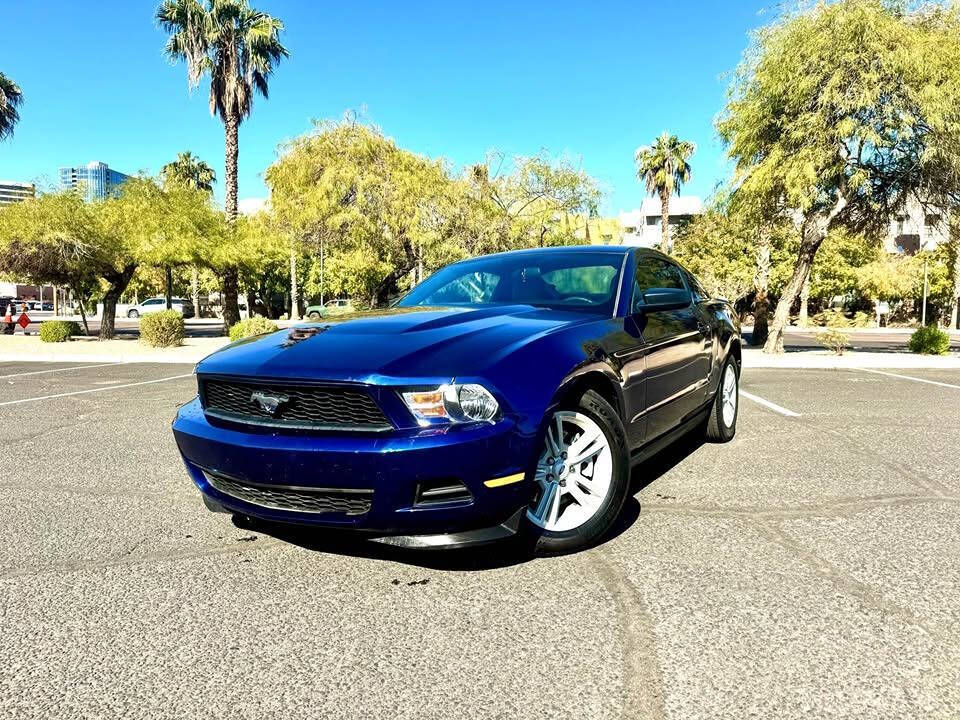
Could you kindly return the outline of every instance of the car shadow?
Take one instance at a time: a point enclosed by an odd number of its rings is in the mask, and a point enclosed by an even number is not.
[[[239,526],[314,552],[392,562],[431,570],[457,572],[500,569],[525,563],[535,558],[532,539],[521,534],[509,539],[467,548],[412,549],[381,543],[371,539],[342,532],[259,521],[250,522],[245,520]],[[679,439],[649,459],[635,466],[632,471],[630,492],[617,522],[600,544],[608,542],[624,533],[638,520],[642,510],[637,494],[695,452],[705,443],[700,433],[693,433]]]
[[[631,489],[617,523],[604,538],[603,542],[608,542],[625,532],[638,520],[642,510],[642,504],[636,495],[698,450],[706,443],[701,433],[693,432],[678,439],[652,457],[634,466],[631,475]]]
[[[269,523],[257,521],[251,524],[244,522],[241,527],[255,531],[314,552],[334,554],[360,558],[393,562],[438,571],[481,571],[508,567],[524,563],[533,558],[532,548],[520,536],[501,541],[465,548],[412,549],[378,542],[372,539],[343,532]]]

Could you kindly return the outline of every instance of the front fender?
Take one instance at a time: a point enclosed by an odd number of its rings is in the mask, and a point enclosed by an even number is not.
[[[605,320],[574,326],[562,332],[549,334],[532,340],[515,349],[489,369],[490,380],[501,389],[516,414],[518,427],[525,433],[535,434],[539,431],[542,420],[576,385],[590,376],[609,382],[611,396],[615,399],[619,410],[623,407],[622,379],[613,358],[615,350],[626,342],[636,342],[626,335],[624,319]]]

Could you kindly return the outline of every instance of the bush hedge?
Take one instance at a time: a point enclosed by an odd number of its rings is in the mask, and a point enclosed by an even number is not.
[[[950,339],[949,334],[938,327],[934,325],[918,328],[911,336],[908,345],[909,350],[913,353],[943,355],[948,353],[950,345]]]
[[[184,320],[180,312],[171,309],[145,315],[140,318],[140,340],[151,347],[173,347],[181,345],[184,335]]]
[[[42,342],[65,342],[75,335],[80,335],[82,331],[78,323],[72,321],[53,320],[43,322],[40,326],[39,336]]]
[[[274,322],[266,318],[259,316],[252,316],[237,323],[229,329],[229,337],[232,342],[243,338],[259,335],[276,331],[278,328]]]

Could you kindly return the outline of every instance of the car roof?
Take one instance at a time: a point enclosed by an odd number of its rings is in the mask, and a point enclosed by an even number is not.
[[[641,254],[670,259],[666,254],[652,248],[630,245],[571,245],[567,246],[555,246],[540,248],[529,248],[513,250],[477,256],[459,261],[452,264],[457,264],[483,258],[498,257],[512,255],[532,255],[562,253],[604,253],[622,255],[637,252]]]

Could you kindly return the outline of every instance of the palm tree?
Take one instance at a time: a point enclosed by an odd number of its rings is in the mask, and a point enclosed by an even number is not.
[[[678,193],[681,185],[690,180],[691,168],[688,160],[696,150],[694,143],[679,140],[676,136],[664,132],[655,141],[653,145],[638,148],[635,154],[635,161],[638,179],[644,183],[651,196],[659,196],[661,203],[661,249],[668,254],[672,249],[669,226],[669,201],[674,192]]]
[[[161,168],[160,175],[165,185],[176,184],[185,186],[211,194],[216,180],[216,173],[212,167],[189,151],[178,153],[176,160],[166,164]],[[199,295],[199,276],[197,264],[192,264],[191,290],[192,300],[197,318],[200,314]],[[172,308],[172,268],[168,264],[165,268],[165,293],[167,310]]]
[[[222,120],[225,127],[225,209],[229,220],[235,220],[237,213],[237,169],[239,124],[251,113],[254,91],[259,92],[264,98],[268,98],[268,80],[275,66],[289,54],[278,38],[284,26],[281,21],[251,7],[246,0],[164,0],[157,9],[156,18],[161,28],[169,34],[165,50],[172,62],[186,60],[189,86],[196,87],[204,74],[210,74],[210,112]],[[235,265],[223,270],[224,326],[228,327],[239,321],[238,296],[238,271]]]
[[[0,142],[13,134],[14,127],[19,120],[19,114],[17,109],[22,103],[23,97],[20,89],[14,82],[0,71]]]
[[[176,160],[166,164],[161,168],[160,175],[165,183],[177,183],[212,194],[212,187],[216,180],[216,173],[212,167],[189,151],[178,153]]]

